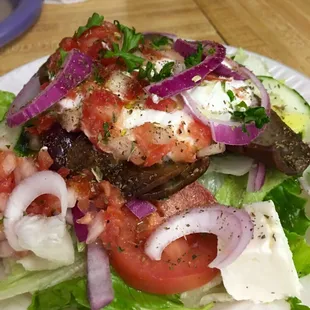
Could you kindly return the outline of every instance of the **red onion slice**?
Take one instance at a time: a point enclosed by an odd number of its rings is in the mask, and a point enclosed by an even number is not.
[[[64,65],[55,78],[44,90],[40,92],[40,86],[38,77],[33,77],[22,89],[13,102],[8,112],[7,121],[8,126],[13,127],[20,125],[51,107],[53,105],[65,96],[67,95],[68,91],[75,87],[87,78],[90,74],[92,70],[92,62],[91,58],[76,49],[72,49],[68,54],[65,60]]]
[[[214,206],[195,208],[172,217],[166,222],[159,226],[153,234],[148,239],[145,246],[145,252],[152,260],[160,260],[163,250],[172,242],[187,235],[195,233],[211,233],[217,235],[223,242],[224,248],[219,251],[217,257],[208,266],[212,268],[222,268],[233,262],[244,250],[250,241],[253,235],[253,224],[249,215],[245,210],[232,208],[220,205],[212,205]]]
[[[183,57],[187,57],[192,54],[196,52],[198,43],[202,43],[204,47],[211,44],[215,44],[211,41],[187,41],[179,39],[176,41],[174,45],[174,50],[181,54]],[[234,71],[226,66],[222,64],[221,64],[211,72],[219,76],[227,77],[232,78],[236,80],[245,80],[245,76],[241,74]],[[203,59],[206,58],[204,54]]]
[[[77,221],[85,215],[78,207],[76,204],[73,209],[72,207],[73,222],[75,231],[75,233],[80,243],[81,242],[85,242],[87,238],[88,233],[88,229],[87,225],[81,224],[80,225]]]
[[[4,215],[4,228],[5,234],[10,245],[15,251],[22,251],[23,249],[19,244],[18,239],[15,233],[15,224],[23,217],[23,213],[34,199],[43,194],[52,194],[59,198],[61,205],[61,216],[65,219],[68,205],[68,193],[65,181],[60,175],[52,171],[40,171],[25,179],[14,188],[8,200]]]
[[[247,187],[247,191],[250,192],[255,192],[260,190],[264,183],[265,179],[266,170],[265,165],[259,162],[253,165],[249,172]]]
[[[131,200],[126,203],[126,206],[134,215],[140,219],[142,219],[156,211],[156,209],[153,204],[149,203],[151,202],[135,199]]]
[[[217,43],[213,42],[211,44],[206,46],[205,49],[213,49],[214,51],[213,55],[208,54],[204,60],[201,63],[171,77],[157,83],[153,83],[145,88],[150,94],[154,94],[162,98],[170,97],[180,93],[185,90],[192,88],[200,83],[205,77],[205,76],[218,67],[225,57],[226,51],[225,47]],[[197,80],[196,77],[200,77]],[[179,41],[178,39],[175,44]]]
[[[88,245],[87,250],[87,268],[88,290],[88,295],[92,310],[99,310],[107,305],[112,301],[113,301],[114,295],[110,270],[109,259],[107,254],[104,248],[99,244],[93,243]]]

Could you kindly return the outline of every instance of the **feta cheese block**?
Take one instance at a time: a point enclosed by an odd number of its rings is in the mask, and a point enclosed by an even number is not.
[[[250,300],[254,302],[271,302],[275,300],[285,299],[289,297],[300,297],[301,285],[293,261],[289,245],[274,205],[272,201],[267,201],[244,206],[244,209],[249,213],[254,224],[254,234],[252,239],[242,254],[231,264],[221,270],[224,285],[228,293],[236,300]],[[219,250],[222,244],[219,241]]]

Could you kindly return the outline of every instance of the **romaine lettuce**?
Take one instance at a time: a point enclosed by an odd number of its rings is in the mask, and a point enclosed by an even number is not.
[[[4,91],[0,91],[0,120],[1,122],[4,118],[8,110],[10,105],[14,99],[15,97],[16,96],[12,93]]]
[[[104,308],[104,310],[121,310],[125,309],[138,310],[150,310],[154,309],[169,310],[188,310],[189,308],[184,307],[178,295],[155,295],[139,291],[127,286],[121,278],[112,271],[112,278],[115,295],[113,302],[111,304]],[[46,309],[53,310],[72,309],[72,308],[84,310],[90,308],[87,298],[87,282],[85,277],[67,281],[42,291],[36,292],[33,296],[32,302],[28,309],[29,310],[37,310]],[[209,310],[213,305],[211,304],[201,309],[204,310]]]

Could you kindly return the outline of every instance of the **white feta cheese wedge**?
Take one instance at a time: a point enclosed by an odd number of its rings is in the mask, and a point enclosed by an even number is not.
[[[254,224],[254,234],[253,238],[245,250],[234,262],[221,270],[224,285],[228,293],[236,300],[250,300],[256,303],[261,302],[271,302],[275,300],[286,299],[289,297],[300,297],[301,285],[293,261],[291,252],[284,232],[274,205],[272,201],[266,201],[243,206],[250,215]]]

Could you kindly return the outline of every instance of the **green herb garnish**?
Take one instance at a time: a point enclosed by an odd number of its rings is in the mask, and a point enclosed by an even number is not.
[[[98,67],[95,67],[93,71],[93,73],[94,79],[97,84],[102,84],[104,81],[103,77],[101,75]]]
[[[88,20],[86,25],[84,26],[80,26],[76,32],[75,31],[75,35],[77,38],[79,37],[87,30],[94,26],[100,26],[104,20],[104,16],[100,15],[97,13],[93,13],[93,14]]]
[[[157,50],[158,50],[163,46],[165,46],[171,43],[172,41],[172,40],[165,36],[160,36],[158,37],[157,37],[153,39],[152,40],[152,47]]]
[[[129,72],[140,67],[145,60],[141,57],[137,56],[131,53],[138,47],[140,41],[143,39],[143,35],[140,33],[136,33],[135,28],[131,29],[125,26],[120,24],[118,21],[114,21],[114,23],[123,34],[123,44],[121,50],[118,44],[113,43],[113,51],[107,51],[104,56],[105,58],[118,57],[122,58],[126,65]]]
[[[237,109],[233,112],[231,112],[233,120],[238,121],[242,123],[242,130],[243,132],[247,132],[246,125],[252,122],[254,122],[256,127],[260,129],[261,128],[267,123],[270,121],[270,118],[267,116],[265,108],[261,107],[248,107],[244,101],[243,101],[234,107]],[[244,108],[245,110],[243,111],[240,109]]]
[[[226,92],[231,102],[235,99],[235,96],[233,92],[231,91],[233,90],[229,90]]]
[[[186,66],[186,68],[189,68],[193,66],[197,65],[202,61],[203,51],[203,47],[201,43],[198,43],[197,50],[195,53],[189,56],[184,59],[184,62]]]
[[[151,82],[157,82],[169,77],[172,75],[172,69],[174,65],[174,62],[167,62],[162,68],[159,73],[157,72],[153,63],[149,62],[148,62],[145,69],[144,69],[140,67],[138,77],[141,79],[147,79]]]
[[[65,60],[68,54],[68,52],[64,50],[61,47],[59,50],[60,57],[58,61],[58,66],[61,67],[62,67]]]
[[[109,137],[111,137],[111,132],[110,134],[109,127],[110,127],[108,122],[104,122],[103,125],[103,130],[104,132],[103,139],[105,142],[106,144],[108,141]]]

